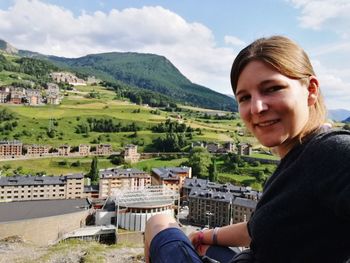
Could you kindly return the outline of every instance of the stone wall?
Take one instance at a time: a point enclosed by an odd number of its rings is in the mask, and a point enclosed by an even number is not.
[[[56,216],[32,219],[16,221],[0,223],[0,239],[16,235],[21,237],[25,240],[37,245],[48,245],[53,243],[64,234],[68,232],[72,231],[85,225],[85,220],[88,215],[88,210],[84,210],[84,211]]]

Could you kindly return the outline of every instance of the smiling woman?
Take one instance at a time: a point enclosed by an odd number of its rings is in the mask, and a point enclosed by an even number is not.
[[[273,262],[344,262],[350,258],[350,188],[350,133],[343,130],[334,130],[325,124],[325,109],[319,87],[319,83],[307,55],[296,43],[285,37],[275,36],[256,40],[240,52],[234,61],[231,72],[231,83],[238,102],[240,115],[246,126],[264,146],[275,148],[282,160],[275,172],[267,181],[264,187],[262,196],[257,205],[254,213],[249,221],[213,229],[191,233],[189,240],[177,229],[174,221],[167,218],[151,218],[146,228],[146,238],[145,247],[146,261],[150,257],[152,262],[166,262],[166,257],[173,255],[171,262],[181,262],[181,256],[187,257],[186,262],[201,262],[205,256],[224,262]],[[236,255],[228,247],[249,245],[250,249]],[[162,253],[154,253],[162,249]]]

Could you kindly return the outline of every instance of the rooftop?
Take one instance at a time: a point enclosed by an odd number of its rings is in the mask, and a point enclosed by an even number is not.
[[[134,168],[123,169],[117,168],[109,168],[107,169],[101,169],[99,172],[100,178],[117,177],[129,177],[140,176],[140,175],[144,176],[148,175],[147,173],[138,169]]]
[[[6,176],[0,176],[0,186],[10,186],[41,185],[63,185],[65,184],[67,179],[81,179],[84,177],[83,174],[67,174],[69,175],[61,176],[40,176],[20,175],[10,176],[4,177]]]
[[[69,199],[67,200],[48,200],[28,201],[1,203],[0,204],[0,222],[8,222],[13,221],[30,219],[54,216],[82,211],[88,207],[88,203],[86,199]]]
[[[153,168],[152,171],[154,173],[160,177],[161,178],[167,180],[178,180],[179,178],[179,174],[188,174],[190,170],[190,168],[188,167],[170,167],[166,168]]]

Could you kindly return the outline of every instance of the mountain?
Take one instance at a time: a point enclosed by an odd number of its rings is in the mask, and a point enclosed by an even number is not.
[[[350,117],[347,118],[342,121],[342,122],[346,123],[350,123]]]
[[[0,50],[2,50],[6,52],[6,53],[13,54],[17,54],[19,51],[14,47],[5,41],[1,39],[0,40]]]
[[[349,110],[341,109],[336,109],[334,110],[329,110],[328,113],[328,118],[329,118],[335,121],[342,121],[348,118],[349,120],[350,116],[350,112]]]
[[[200,85],[193,83],[189,80],[165,57],[153,54],[146,54],[127,52],[128,53],[110,52],[112,53],[93,54],[78,58],[67,58],[52,56],[46,57],[58,66],[65,67],[83,74],[95,76],[108,81],[115,80],[120,81],[141,88],[160,93],[169,97],[178,102],[212,109],[236,111],[237,107],[236,101],[227,96]]]
[[[43,60],[47,60],[64,69],[69,70],[86,75],[93,75],[105,81],[123,83],[138,88],[144,95],[146,90],[148,90],[148,96],[164,97],[166,101],[180,102],[180,103],[212,109],[233,111],[237,111],[237,105],[235,100],[228,96],[214,91],[206,87],[193,83],[189,80],[165,57],[153,54],[145,54],[128,52],[124,53],[115,52],[89,55],[78,58],[68,58],[53,56],[49,56],[26,50],[18,50],[5,41],[0,39],[0,50],[10,54],[16,54],[22,57],[28,57]]]

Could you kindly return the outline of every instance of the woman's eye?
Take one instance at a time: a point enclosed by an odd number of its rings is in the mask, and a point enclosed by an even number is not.
[[[247,96],[243,96],[238,99],[239,104],[240,103],[248,100],[250,97],[249,95],[245,95]]]
[[[283,89],[283,86],[273,86],[268,88],[267,87],[266,92],[273,92]]]

